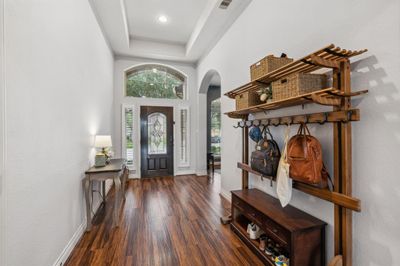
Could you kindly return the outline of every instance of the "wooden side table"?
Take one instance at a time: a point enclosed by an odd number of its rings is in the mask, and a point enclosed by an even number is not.
[[[84,180],[84,187],[86,203],[87,225],[86,231],[90,231],[92,226],[92,219],[91,215],[92,205],[90,194],[93,186],[93,181],[102,181],[102,192],[103,202],[105,202],[105,181],[109,179],[113,180],[115,187],[115,199],[113,215],[113,226],[119,227],[119,209],[121,201],[121,193],[125,199],[125,184],[127,180],[128,175],[128,171],[125,159],[111,159],[110,163],[103,167],[92,167],[85,172],[86,176]]]

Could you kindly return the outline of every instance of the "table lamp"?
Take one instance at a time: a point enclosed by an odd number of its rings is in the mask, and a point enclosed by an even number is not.
[[[101,152],[97,153],[95,159],[95,166],[98,167],[105,166],[108,160],[108,156],[107,149],[108,148],[112,147],[112,143],[111,136],[109,135],[96,135],[95,138],[95,147],[97,148],[101,148]]]

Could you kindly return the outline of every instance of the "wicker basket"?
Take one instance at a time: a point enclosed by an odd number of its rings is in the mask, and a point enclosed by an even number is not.
[[[253,81],[287,64],[293,62],[293,58],[281,57],[276,57],[272,55],[268,55],[256,63],[250,66],[251,81]]]
[[[298,96],[304,94],[319,90],[327,87],[327,76],[323,74],[316,74],[299,73],[288,76],[287,78],[272,82],[272,97],[273,101],[276,101]]]
[[[254,91],[248,91],[250,92],[245,92],[236,96],[235,98],[236,102],[236,110],[238,110],[246,108],[257,105],[262,103],[260,99],[260,96]]]

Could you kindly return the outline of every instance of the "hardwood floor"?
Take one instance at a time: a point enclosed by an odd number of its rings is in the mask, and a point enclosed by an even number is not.
[[[120,227],[112,230],[113,190],[109,193],[106,206],[100,209],[94,219],[94,225],[92,231],[85,234],[75,248],[65,265],[139,265],[262,265],[261,261],[233,234],[228,225],[222,225],[219,220],[220,216],[229,213],[230,204],[219,195],[219,186],[218,173],[214,180],[207,177],[187,176],[169,177],[135,180],[130,180],[127,189],[126,199],[120,213],[121,220]]]

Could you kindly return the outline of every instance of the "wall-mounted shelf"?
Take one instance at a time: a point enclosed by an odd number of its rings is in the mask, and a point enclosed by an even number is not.
[[[291,74],[298,73],[309,73],[317,70],[323,68],[339,69],[339,62],[343,60],[366,52],[368,50],[366,49],[355,51],[348,50],[337,47],[333,44],[327,46],[300,59],[288,64],[265,75],[259,78],[255,81],[250,82],[226,93],[225,95],[234,99],[235,96],[247,91],[254,91],[264,87],[268,84]]]
[[[309,103],[317,103],[322,105],[339,106],[341,103],[341,99],[345,97],[351,97],[360,95],[364,94],[368,92],[368,90],[364,90],[347,94],[345,94],[338,90],[333,88],[327,88],[321,90],[289,98],[283,100],[275,101],[254,106],[247,108],[225,113],[227,115],[231,118],[237,118],[242,119],[251,113],[274,110],[287,107],[301,105]]]

